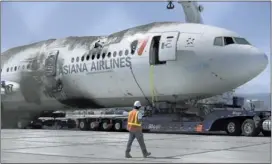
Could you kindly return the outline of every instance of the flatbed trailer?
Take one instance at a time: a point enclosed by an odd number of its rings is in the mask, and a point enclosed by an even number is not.
[[[245,110],[241,108],[232,106],[218,107],[210,105],[194,109],[194,112],[189,111],[185,112],[181,110],[175,110],[167,108],[162,109],[146,108],[142,111],[144,116],[142,125],[144,131],[157,132],[175,132],[198,133],[206,133],[223,131],[232,136],[238,136],[242,135],[247,136],[257,136],[261,133],[265,136],[271,136],[271,111],[261,111]],[[89,110],[74,110],[65,112],[65,117],[51,117],[51,119],[40,117],[36,121],[32,121],[32,125],[39,123],[44,126],[50,122],[50,125],[57,125],[61,127],[68,127],[69,129],[73,129],[103,131],[125,131],[127,123],[127,116],[131,107],[127,108],[113,108],[95,111],[93,109]]]
[[[258,112],[241,110],[237,108],[215,108],[209,112],[203,115],[199,115],[194,113],[183,113],[177,116],[172,114],[162,115],[158,115],[151,119],[145,119],[143,126],[153,132],[161,132],[159,131],[168,132],[183,132],[202,133],[217,132],[221,131],[225,132],[229,135],[234,136],[238,136],[242,135],[247,136],[257,136],[261,133],[266,136],[271,136],[271,111],[264,111]]]

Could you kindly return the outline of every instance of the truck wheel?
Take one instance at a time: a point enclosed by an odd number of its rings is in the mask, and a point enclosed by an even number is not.
[[[110,130],[111,129],[111,125],[109,120],[103,120],[101,124],[101,129],[104,131]]]
[[[55,121],[53,126],[54,128],[55,129],[59,129],[57,130],[62,129],[62,127],[61,122],[57,121]]]
[[[268,137],[271,136],[271,131],[266,131],[262,130],[262,133],[263,135]]]
[[[120,121],[116,121],[114,124],[114,130],[117,131],[121,131],[122,129],[122,122]]]
[[[258,136],[260,132],[260,128],[258,126],[257,128],[253,119],[246,119],[243,123],[241,129],[242,127],[242,133],[246,136]]]
[[[20,129],[24,129],[23,126],[23,125],[22,121],[18,121],[17,124],[17,128]]]
[[[77,119],[76,118],[75,123],[76,128],[79,128],[79,120]]]
[[[20,129],[26,129],[27,127],[28,122],[24,120],[19,120],[17,123],[17,128]]]
[[[82,130],[87,130],[88,129],[87,126],[87,122],[84,120],[80,120],[79,123],[79,129]]]
[[[240,136],[242,132],[241,133],[241,128],[240,128],[241,126],[239,121],[237,120],[229,120],[226,126],[226,132],[231,136]]]
[[[94,131],[95,130],[97,130],[97,122],[93,121],[91,121],[90,124],[90,129]]]
[[[43,129],[43,125],[44,126],[42,121],[40,120],[33,120],[33,121],[30,128],[33,129]]]

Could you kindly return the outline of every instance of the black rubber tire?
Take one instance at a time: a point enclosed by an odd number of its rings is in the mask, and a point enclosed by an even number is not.
[[[270,137],[271,135],[271,131],[266,131],[262,130],[262,134],[265,136]]]
[[[26,129],[28,126],[28,121],[26,120],[18,120],[17,123],[17,128],[20,129]]]
[[[122,122],[120,121],[115,121],[113,127],[114,131],[118,131],[119,132],[123,130],[122,127]]]
[[[240,136],[242,134],[241,125],[239,121],[234,119],[230,120],[228,120],[226,126],[226,131],[228,135],[233,136]]]
[[[31,129],[43,129],[43,125],[42,121],[38,120],[33,120],[33,122],[35,122],[32,126],[31,124]]]
[[[106,131],[110,130],[108,126],[109,126],[109,121],[108,120],[104,120],[103,122],[102,120],[101,127],[100,126],[101,130]],[[107,125],[106,127],[104,126]]]
[[[92,124],[96,124],[96,122],[94,121],[90,121],[89,126],[90,126],[90,130],[95,131],[96,129],[97,131],[99,126],[97,127],[96,125],[94,128]]]
[[[54,124],[53,125],[54,129],[58,129],[58,130],[63,128],[62,123],[61,121],[55,120],[54,119]]]
[[[79,123],[79,129],[82,130],[88,130],[88,125],[86,121],[87,120],[80,120]]]
[[[260,127],[256,127],[255,123],[253,119],[246,119],[243,123],[241,127],[242,131],[242,134],[245,136],[258,136],[261,131]],[[252,128],[247,130],[247,126],[249,126]]]

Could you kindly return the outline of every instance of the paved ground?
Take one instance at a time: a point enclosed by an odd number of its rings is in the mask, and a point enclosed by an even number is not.
[[[236,163],[270,163],[270,154],[271,138],[265,137],[240,137],[218,136],[189,135],[175,134],[149,134],[145,133],[146,144],[148,148],[152,153],[152,157],[143,159],[137,141],[133,143],[132,153],[133,158],[129,159],[124,158],[124,154],[127,138],[127,133],[102,132],[53,130],[1,130],[1,162],[36,163],[51,163],[55,162],[82,163],[86,162],[90,163],[95,162],[130,162],[128,163],[137,162],[194,162],[198,163],[202,162],[213,163],[221,162]]]

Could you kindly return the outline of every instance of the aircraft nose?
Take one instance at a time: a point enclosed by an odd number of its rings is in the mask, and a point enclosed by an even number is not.
[[[250,53],[247,60],[246,59],[247,63],[244,64],[247,64],[247,68],[249,72],[251,72],[254,76],[254,74],[258,75],[260,73],[267,67],[268,63],[268,59],[267,55],[256,48],[251,48]]]
[[[262,72],[264,71],[268,64],[268,58],[266,54],[255,48],[251,48],[247,46],[248,47],[241,47],[232,53],[231,53],[217,57],[216,57],[212,60],[211,61],[211,70],[224,80],[223,81],[227,82],[229,86],[236,87],[237,87],[244,84],[257,76]]]

